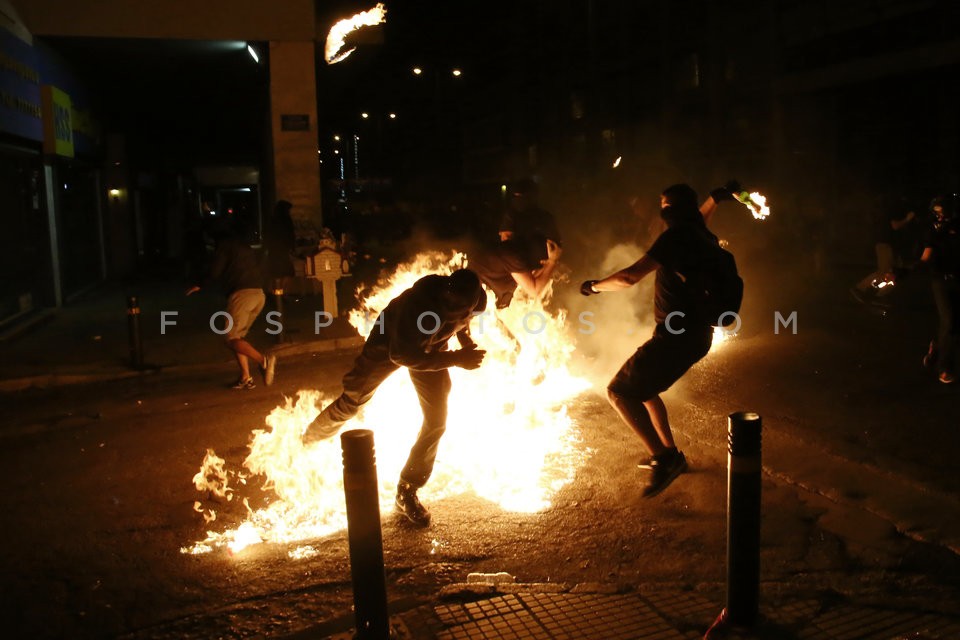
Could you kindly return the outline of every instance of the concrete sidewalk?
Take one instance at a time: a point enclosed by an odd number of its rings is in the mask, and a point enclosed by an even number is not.
[[[182,285],[173,282],[155,281],[134,286],[106,283],[61,309],[38,312],[0,333],[0,392],[111,380],[208,367],[231,367],[233,354],[211,327],[211,318],[225,307],[225,297],[214,290],[185,297]],[[282,340],[266,331],[275,331],[275,324],[267,324],[266,313],[275,310],[275,301],[269,295],[266,306],[247,337],[258,350],[284,356],[358,348],[364,341],[341,316],[327,326],[318,326],[316,313],[324,310],[320,295],[288,296],[284,298]],[[140,307],[139,321],[143,367],[133,367],[127,307],[129,296],[136,296]],[[326,324],[322,316],[319,325]]]
[[[446,586],[431,603],[405,607],[399,602],[389,621],[397,640],[692,640],[702,638],[723,609],[724,591],[722,585],[711,585],[694,590],[655,585],[634,590],[622,590],[613,585],[587,584],[488,584],[473,582]],[[833,593],[802,596],[776,594],[767,598],[762,592],[759,621],[750,629],[728,627],[711,633],[709,638],[783,640],[944,640],[960,638],[960,617],[954,612],[893,607],[879,603],[853,602]],[[352,614],[346,614],[338,620],[289,636],[289,640],[353,640],[354,634]]]

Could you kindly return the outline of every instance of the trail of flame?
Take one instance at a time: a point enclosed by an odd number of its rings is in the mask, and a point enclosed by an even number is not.
[[[366,26],[374,26],[385,22],[386,9],[383,3],[378,3],[374,8],[359,13],[349,18],[338,21],[329,31],[324,47],[325,59],[328,64],[334,64],[345,59],[354,51],[356,47],[341,51],[345,43],[345,38],[352,32]]]
[[[432,478],[419,493],[422,500],[433,502],[469,491],[512,512],[536,512],[549,506],[553,494],[569,482],[585,458],[566,405],[590,385],[570,372],[567,366],[574,348],[564,313],[550,314],[537,302],[518,293],[509,309],[477,316],[472,323],[472,337],[487,354],[482,366],[473,372],[452,368],[448,423]],[[264,491],[272,491],[277,498],[264,508],[248,511],[247,519],[238,528],[208,533],[206,539],[181,551],[200,554],[227,545],[233,553],[259,541],[287,543],[327,536],[346,527],[340,444],[336,437],[304,446],[301,437],[305,428],[331,399],[305,389],[266,416],[267,429],[254,431],[250,452],[244,463],[251,473],[265,476]],[[344,429],[364,428],[374,430],[381,510],[391,508],[398,478],[423,417],[407,371],[400,370],[383,383],[370,403]],[[426,273],[448,273],[464,264],[463,254],[430,253],[398,269],[391,279],[370,293],[351,319],[362,333],[369,330],[373,319],[386,303]],[[487,309],[495,309],[493,293],[489,293]]]

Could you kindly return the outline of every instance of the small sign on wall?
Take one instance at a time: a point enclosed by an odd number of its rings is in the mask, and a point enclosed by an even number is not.
[[[309,114],[281,114],[281,131],[309,131],[310,129]]]

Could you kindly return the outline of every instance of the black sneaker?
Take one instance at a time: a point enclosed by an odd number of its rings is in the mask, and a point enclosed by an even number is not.
[[[429,512],[421,503],[416,495],[417,489],[410,484],[404,481],[399,482],[395,503],[397,511],[402,514],[414,524],[421,527],[425,527],[429,525],[431,520],[431,516]]]
[[[656,496],[670,485],[674,479],[687,470],[687,463],[684,455],[681,451],[672,452],[653,458],[650,463],[652,470],[651,478],[648,484],[643,490],[642,496],[646,498]]]
[[[638,461],[637,466],[639,469],[649,471],[654,469],[654,456],[650,456],[641,459]],[[673,455],[679,451],[675,448],[665,450],[665,455]]]

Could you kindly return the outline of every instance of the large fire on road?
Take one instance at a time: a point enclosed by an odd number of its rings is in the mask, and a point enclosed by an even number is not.
[[[569,371],[574,342],[565,312],[549,313],[540,302],[518,296],[508,309],[493,312],[495,302],[489,293],[487,314],[474,318],[471,329],[474,340],[487,356],[478,370],[451,369],[452,383],[447,431],[442,441],[434,474],[418,495],[429,505],[448,497],[471,493],[513,512],[534,512],[547,508],[556,492],[571,481],[586,455],[567,410],[568,404],[591,385]],[[230,472],[211,450],[194,480],[198,490],[229,496],[228,479],[233,474],[243,483],[252,475],[264,476],[263,490],[273,492],[271,503],[260,509],[247,508],[247,518],[238,527],[208,532],[206,539],[180,550],[185,553],[202,553],[225,547],[234,553],[256,542],[293,544],[326,536],[346,528],[340,443],[337,437],[304,446],[301,439],[304,429],[332,398],[307,389],[272,411],[265,419],[267,429],[255,429],[243,472]],[[403,368],[385,382],[357,418],[345,424],[344,429],[364,428],[374,430],[381,511],[391,510],[397,480],[422,419],[417,396]],[[423,253],[364,298],[363,306],[351,314],[351,322],[363,336],[368,334],[378,313],[390,300],[427,273],[449,273],[464,263],[463,254]],[[209,523],[216,518],[214,511],[197,507]],[[310,555],[302,546],[291,550],[290,557]]]

